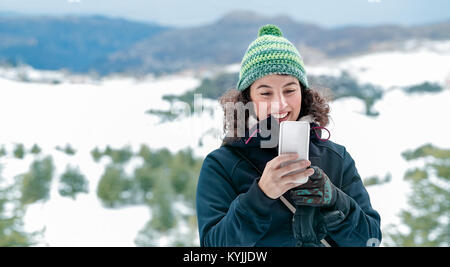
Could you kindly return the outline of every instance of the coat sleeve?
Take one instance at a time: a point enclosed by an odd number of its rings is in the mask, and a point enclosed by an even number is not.
[[[343,165],[343,183],[341,189],[337,188],[337,198],[336,203],[333,207],[321,210],[325,216],[325,221],[329,235],[338,246],[366,246],[375,243],[380,243],[382,236],[380,226],[380,215],[372,207],[370,203],[370,199],[367,191],[364,186],[356,168],[355,163],[349,153],[345,150]]]
[[[246,193],[238,194],[226,170],[218,160],[210,154],[204,160],[200,173],[197,187],[196,198],[196,208],[201,246],[253,246],[268,230],[272,220],[271,213],[271,207],[276,200],[267,197],[257,184],[259,178],[254,181]]]

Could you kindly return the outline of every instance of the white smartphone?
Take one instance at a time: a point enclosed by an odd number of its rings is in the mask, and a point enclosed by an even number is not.
[[[310,130],[310,126],[309,122],[305,121],[282,121],[280,125],[278,155],[286,153],[294,152],[298,153],[299,157],[295,160],[286,162],[281,164],[281,168],[291,163],[303,160],[308,160],[309,154]],[[297,180],[298,183],[307,183],[308,177]],[[294,171],[286,175],[303,172],[306,168],[300,170]]]

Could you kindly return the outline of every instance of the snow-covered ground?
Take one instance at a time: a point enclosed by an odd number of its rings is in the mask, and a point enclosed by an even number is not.
[[[46,225],[46,244],[53,246],[134,246],[134,240],[139,230],[143,228],[150,217],[150,213],[147,207],[136,207],[114,210],[103,208],[96,195],[96,187],[106,165],[93,162],[90,151],[97,146],[103,149],[108,145],[114,148],[121,148],[129,144],[136,152],[142,143],[154,148],[168,147],[173,153],[193,142],[178,134],[181,129],[176,124],[159,126],[153,124],[159,120],[144,113],[149,109],[170,107],[161,99],[164,94],[178,94],[199,85],[200,80],[191,77],[177,76],[167,76],[156,80],[152,78],[139,81],[132,79],[107,79],[98,84],[63,83],[55,85],[40,83],[26,83],[0,78],[0,146],[4,144],[7,151],[11,152],[16,143],[23,143],[28,150],[36,142],[42,149],[42,155],[52,155],[56,168],[54,177],[59,177],[67,165],[79,166],[81,171],[89,180],[90,194],[79,194],[76,201],[59,196],[56,179],[51,191],[50,202],[29,205],[25,219],[27,231],[38,230]],[[0,163],[4,166],[2,177],[11,179],[16,175],[27,171],[33,158],[29,155],[23,160],[11,159],[11,157],[0,157]],[[56,146],[64,147],[68,143],[78,152],[72,157],[56,150]]]
[[[341,59],[331,60],[316,66],[306,66],[307,73],[315,75],[325,74],[335,76],[339,76],[343,69],[353,76],[357,78],[360,83],[369,83],[381,86],[386,89],[398,86],[403,86],[416,85],[426,81],[431,82],[435,82],[450,87],[450,41],[409,40],[396,50],[382,51],[359,56],[343,60]]]
[[[450,89],[437,94],[408,95],[399,90],[394,90],[385,94],[384,98],[374,106],[375,110],[380,111],[380,115],[376,118],[368,117],[362,114],[363,106],[358,100],[342,99],[335,101],[331,106],[331,115],[333,120],[329,128],[332,134],[331,141],[344,145],[355,161],[359,173],[363,178],[378,175],[381,179],[389,172],[392,176],[392,181],[383,185],[371,186],[367,188],[371,198],[372,205],[382,216],[382,228],[392,223],[396,225],[399,221],[396,216],[401,208],[407,208],[406,199],[410,184],[403,182],[403,177],[407,169],[421,165],[416,162],[406,162],[401,155],[403,151],[415,149],[427,143],[443,148],[450,148],[450,141],[447,137],[450,133],[450,126],[442,122],[446,114],[450,114]]]
[[[0,142],[10,151],[15,143],[22,143],[29,149],[36,142],[43,150],[43,154],[52,154],[56,167],[56,178],[65,170],[66,164],[77,165],[89,180],[90,194],[79,194],[76,201],[59,196],[56,186],[52,188],[50,202],[30,205],[25,218],[26,230],[36,230],[46,226],[45,239],[49,246],[133,246],[138,231],[143,228],[150,217],[149,211],[145,206],[110,210],[102,207],[96,196],[96,186],[104,168],[104,164],[96,164],[89,153],[96,146],[103,148],[107,145],[118,148],[130,145],[135,152],[142,143],[154,149],[165,147],[174,152],[189,146],[193,148],[197,156],[203,157],[220,145],[220,139],[213,136],[204,137],[203,147],[198,147],[198,138],[211,127],[218,133],[222,128],[222,112],[216,101],[204,101],[209,106],[214,107],[216,112],[212,118],[207,112],[199,115],[189,115],[180,120],[157,125],[159,119],[144,112],[150,109],[168,109],[169,105],[161,99],[164,94],[179,94],[200,85],[200,80],[191,75],[180,74],[156,78],[150,77],[138,80],[130,78],[109,77],[96,82],[64,82],[55,84],[43,83],[28,83],[0,77]],[[406,204],[407,184],[403,182],[403,174],[412,165],[402,159],[401,152],[429,143],[446,148],[450,148],[450,126],[442,122],[450,112],[450,90],[432,94],[405,95],[397,86],[413,85],[425,81],[437,82],[448,87],[450,54],[449,42],[440,42],[411,48],[404,51],[380,52],[339,61],[322,66],[312,66],[308,68],[310,74],[329,74],[337,70],[347,69],[361,81],[374,83],[390,89],[373,108],[381,114],[376,118],[365,116],[363,102],[353,98],[338,99],[330,104],[332,121],[328,128],[331,132],[331,140],[345,146],[355,160],[359,173],[363,178],[375,175],[383,177],[389,172],[392,176],[392,181],[386,184],[368,187],[373,207],[382,215],[382,228],[392,223],[398,224],[397,214]],[[0,163],[6,166],[1,175],[9,179],[27,170],[32,158],[29,154],[24,160],[16,160],[6,157],[0,158]],[[75,156],[69,156],[55,150],[55,146],[63,147],[68,143],[78,151]],[[228,66],[227,71],[235,71],[235,66]]]

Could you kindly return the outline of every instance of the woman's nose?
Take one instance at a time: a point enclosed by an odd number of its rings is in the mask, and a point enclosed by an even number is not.
[[[286,100],[284,96],[282,95],[278,96],[277,98],[271,106],[276,110],[272,110],[275,112],[279,111],[283,111],[288,105]]]

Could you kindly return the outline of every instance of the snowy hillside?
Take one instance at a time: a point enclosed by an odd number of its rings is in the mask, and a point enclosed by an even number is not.
[[[370,83],[381,86],[386,89],[397,86],[407,86],[422,83],[426,81],[433,82],[448,86],[450,85],[450,41],[410,40],[395,50],[373,53],[347,59],[340,60],[336,60],[325,62],[319,66],[312,66],[306,69],[309,74],[318,74],[339,75],[341,70],[345,70],[358,79],[361,83]]]
[[[103,208],[95,193],[97,184],[104,167],[93,162],[90,152],[96,146],[104,148],[107,144],[117,149],[129,144],[135,151],[142,143],[154,148],[168,147],[173,153],[190,145],[198,156],[203,157],[220,145],[220,139],[213,136],[205,137],[202,148],[198,146],[198,138],[211,127],[220,134],[222,125],[222,111],[215,101],[205,101],[205,105],[212,106],[216,111],[213,118],[206,112],[200,116],[188,116],[178,121],[157,125],[159,119],[144,112],[151,108],[162,109],[170,107],[161,97],[166,94],[180,94],[199,85],[201,81],[191,75],[175,75],[137,80],[130,78],[109,77],[96,82],[82,82],[34,83],[13,80],[14,74],[0,75],[0,144],[10,148],[16,143],[22,143],[27,147],[37,144],[43,149],[43,153],[53,155],[58,176],[69,162],[80,167],[81,172],[89,178],[90,191],[89,195],[82,195],[75,201],[59,196],[56,188],[52,188],[50,201],[43,204],[33,204],[28,209],[26,217],[26,230],[36,230],[46,226],[46,243],[52,246],[132,246],[137,233],[149,219],[149,210],[145,207],[139,207],[111,210]],[[308,74],[337,74],[342,70],[347,70],[363,82],[369,82],[390,90],[373,107],[380,112],[378,117],[364,116],[364,103],[354,98],[342,98],[331,103],[331,124],[327,127],[331,132],[331,140],[345,146],[355,160],[359,173],[363,178],[375,175],[383,177],[390,172],[393,180],[386,184],[368,187],[373,207],[382,215],[382,229],[391,223],[398,224],[397,214],[406,204],[407,184],[403,182],[403,174],[412,165],[402,159],[401,152],[429,143],[445,148],[450,148],[450,126],[442,122],[445,115],[450,114],[450,67],[450,42],[427,42],[417,45],[411,45],[401,51],[381,52],[308,67]],[[399,86],[414,85],[424,81],[438,82],[447,89],[441,92],[432,94],[405,94]],[[17,160],[3,157],[0,161],[5,167],[1,176],[10,179],[28,168],[32,158]],[[68,143],[78,151],[72,158],[55,150],[55,146],[63,146]],[[234,70],[234,66],[228,66],[227,70]]]

